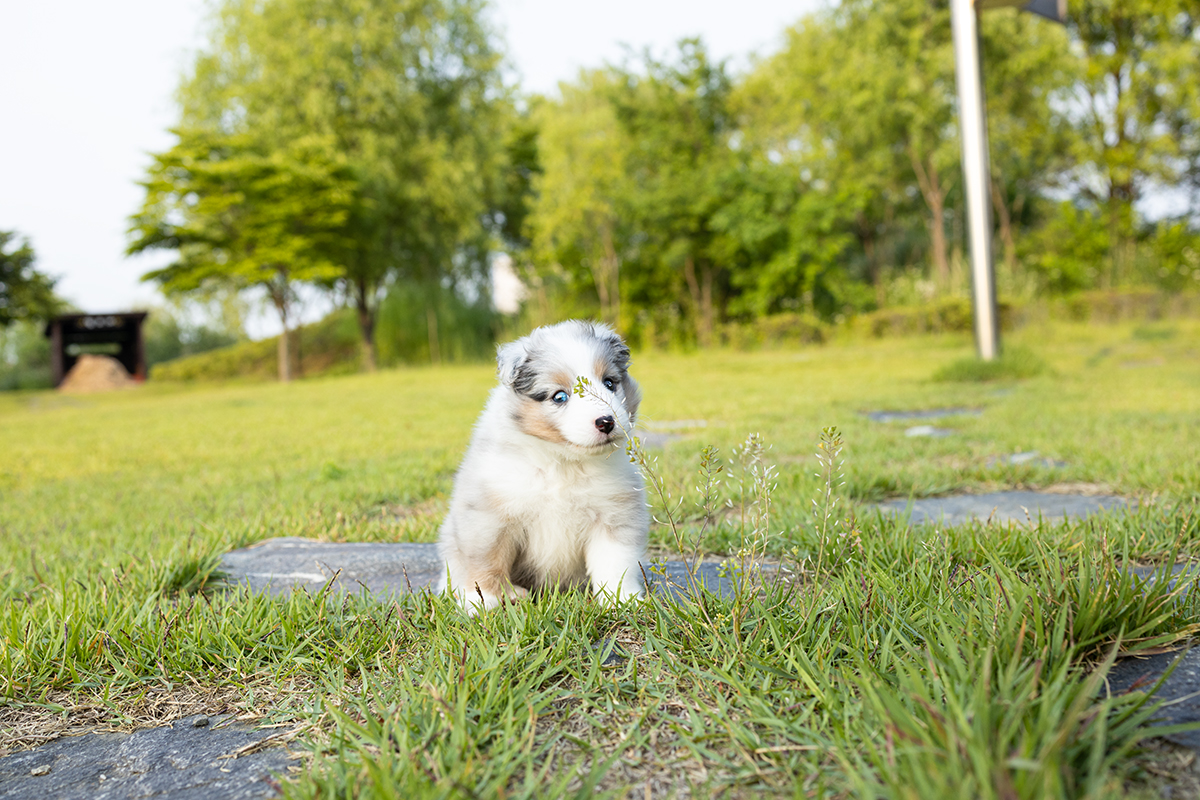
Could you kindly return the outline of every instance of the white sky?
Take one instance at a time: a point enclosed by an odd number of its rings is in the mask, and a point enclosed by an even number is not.
[[[139,207],[143,191],[136,184],[149,163],[147,153],[168,149],[173,142],[166,130],[177,121],[172,94],[197,47],[201,46],[205,0],[68,0],[49,2],[0,2],[0,230],[14,230],[30,239],[43,271],[60,278],[59,293],[88,312],[118,311],[162,302],[154,288],[137,280],[141,274],[171,259],[167,253],[125,259],[127,217]],[[745,64],[749,53],[772,50],[786,26],[825,3],[821,0],[742,0],[735,4],[710,0],[610,0],[605,4],[564,0],[494,0],[493,19],[505,36],[511,60],[527,91],[552,92],[559,81],[572,79],[579,69],[622,60],[622,43],[663,53],[682,37],[701,35],[717,58],[731,58],[735,68]],[[267,335],[275,328],[270,316],[260,316],[252,326],[252,334]],[[310,302],[309,316],[320,314],[322,302]]]

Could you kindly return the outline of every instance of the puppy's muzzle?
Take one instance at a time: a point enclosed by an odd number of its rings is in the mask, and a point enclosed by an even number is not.
[[[611,433],[615,426],[615,421],[613,416],[607,415],[598,418],[594,421],[595,427],[602,433],[606,435]]]

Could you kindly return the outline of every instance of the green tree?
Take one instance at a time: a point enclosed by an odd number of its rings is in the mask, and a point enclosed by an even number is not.
[[[952,43],[946,4],[915,0],[848,0],[836,8],[808,16],[787,32],[783,49],[758,63],[739,90],[740,123],[749,144],[800,173],[809,187],[824,195],[853,217],[851,231],[858,244],[843,256],[853,274],[856,262],[863,263],[862,275],[882,290],[881,277],[890,266],[904,264],[918,244],[940,285],[949,282],[954,231],[948,231],[961,174]],[[1070,138],[1061,105],[1074,80],[1075,66],[1063,30],[1015,11],[993,11],[981,17],[997,225],[1009,267],[1016,259],[1016,227],[1031,224],[1036,201],[1049,186],[1065,186],[1064,174],[1074,164],[1066,154]],[[916,236],[918,219],[925,235]]]
[[[447,279],[484,285],[483,240],[489,235],[487,199],[496,194],[497,173],[503,161],[503,113],[508,101],[498,68],[500,57],[483,19],[481,0],[224,0],[217,13],[208,49],[198,58],[193,74],[180,89],[183,123],[189,128],[250,136],[270,149],[313,134],[327,140],[355,177],[357,199],[342,225],[346,248],[327,282],[340,288],[357,310],[367,368],[376,366],[374,330],[378,305],[390,279],[436,288]],[[476,258],[462,258],[464,249],[473,249]]]
[[[618,122],[629,143],[625,163],[629,178],[628,206],[638,228],[639,290],[648,302],[677,286],[682,275],[697,341],[703,345],[711,343],[729,295],[729,270],[717,257],[713,216],[726,202],[722,192],[729,184],[722,178],[737,165],[731,142],[736,130],[730,106],[732,82],[724,63],[711,60],[702,42],[693,39],[681,41],[676,63],[660,62],[646,54],[639,70],[623,69],[616,72],[618,81],[611,94]]]
[[[16,232],[0,231],[0,328],[6,328],[13,322],[44,319],[57,313],[62,304],[54,293],[55,280],[35,269],[36,255],[26,239],[15,245]]]
[[[1038,202],[1048,187],[1064,188],[1073,165],[1070,121],[1065,111],[1078,74],[1078,60],[1072,55],[1065,27],[1013,9],[998,9],[982,15],[981,35],[991,168],[991,190],[995,221],[1005,264],[1010,277],[1017,271],[1017,229],[1034,225]]]
[[[953,64],[947,7],[918,0],[885,3],[874,0],[850,0],[835,9],[808,16],[787,32],[784,49],[759,63],[743,88],[745,112],[742,125],[752,143],[801,173],[817,191],[836,190],[853,199],[854,233],[866,258],[868,278],[877,282],[883,267],[898,262],[894,241],[909,238],[904,230],[918,219],[926,232],[924,250],[939,282],[949,281],[949,248],[945,227],[948,196],[958,177],[957,147],[953,122]]]
[[[1197,36],[1200,10],[1189,0],[1081,0],[1070,7],[1068,30],[1082,50],[1082,63],[1075,91],[1075,157],[1080,167],[1076,183],[1081,196],[1103,210],[1109,227],[1110,269],[1101,282],[1115,284],[1131,264],[1136,222],[1135,204],[1151,185],[1177,185],[1190,165],[1200,161],[1200,109],[1196,87],[1200,80],[1200,40]]]
[[[178,144],[166,153],[155,156],[148,179],[142,183],[147,193],[143,209],[132,218],[130,254],[158,248],[177,251],[178,261],[148,273],[142,279],[157,282],[167,295],[201,292],[215,283],[265,290],[283,326],[278,355],[280,381],[292,377],[289,344],[294,283],[320,283],[336,279],[350,247],[345,224],[355,209],[357,184],[343,159],[326,138],[311,136],[293,141],[284,148],[267,152],[247,135],[222,135],[205,132],[180,131]]]
[[[536,263],[564,275],[572,290],[591,285],[597,298],[600,318],[616,325],[621,325],[621,264],[628,255],[628,202],[630,190],[625,168],[628,141],[618,124],[610,98],[614,77],[606,70],[583,72],[576,83],[560,83],[561,100],[540,103],[533,114],[539,133],[538,144],[540,172],[533,177],[534,199],[526,225]]]
[[[751,152],[745,153],[737,169],[725,173],[720,194],[726,199],[714,212],[710,225],[716,234],[710,250],[716,262],[726,265],[731,282],[730,315],[749,318],[802,309],[826,318],[865,306],[863,286],[847,268],[855,241],[854,222],[857,199],[846,191],[827,187],[818,190],[794,171]]]

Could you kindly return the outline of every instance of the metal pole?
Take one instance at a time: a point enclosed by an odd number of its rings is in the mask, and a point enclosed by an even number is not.
[[[975,331],[978,352],[981,359],[989,362],[997,356],[999,347],[994,274],[991,244],[990,172],[984,102],[981,78],[977,13],[972,0],[951,0],[953,40],[955,54],[962,152],[973,283]]]

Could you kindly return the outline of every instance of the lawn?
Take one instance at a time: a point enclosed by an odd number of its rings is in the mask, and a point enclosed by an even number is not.
[[[731,555],[753,544],[784,564],[789,578],[729,600],[708,596],[685,606],[657,600],[608,611],[581,594],[546,597],[467,621],[456,608],[425,595],[386,605],[323,594],[274,599],[214,588],[210,575],[223,551],[285,534],[334,540],[432,541],[474,419],[494,379],[490,365],[423,368],[279,384],[154,384],[108,396],[64,397],[46,393],[0,395],[0,697],[0,733],[12,748],[85,723],[145,724],[192,711],[234,711],[299,725],[299,741],[314,753],[284,788],[292,796],[657,796],[667,794],[1043,797],[1121,795],[1146,791],[1142,758],[1132,758],[1149,712],[1140,694],[1110,699],[1102,689],[1106,665],[1119,654],[1189,641],[1200,601],[1162,585],[1146,590],[1119,567],[1129,562],[1164,564],[1200,556],[1200,323],[1186,320],[1137,326],[1048,325],[1020,330],[1010,342],[1047,366],[1039,375],[997,383],[932,379],[972,352],[963,337],[850,340],[796,351],[636,353],[646,427],[684,435],[651,454],[677,524],[652,531],[656,552],[674,550],[677,535],[708,553]],[[1013,487],[1103,490],[1139,500],[1139,510],[1077,524],[906,529],[869,509],[874,500]],[[861,412],[947,407],[981,411],[937,421],[955,435],[937,439],[905,437],[905,422],[875,423]],[[837,426],[845,442],[832,475],[814,454],[828,426]],[[1000,456],[1029,450],[1067,466],[1009,465]],[[770,445],[756,464],[737,456],[750,432]],[[605,643],[615,641],[631,656],[618,667],[602,667]]]

